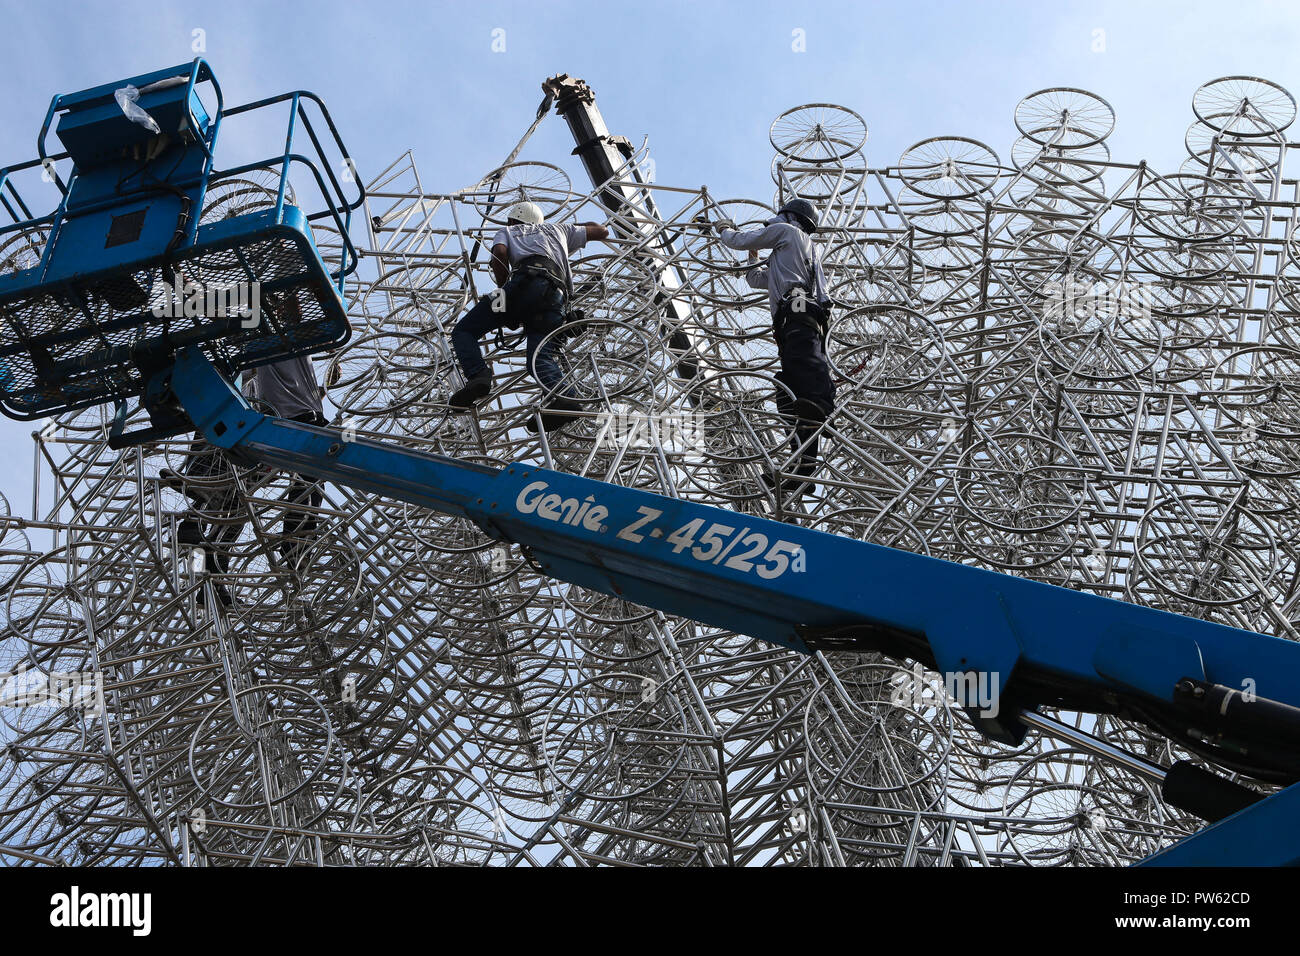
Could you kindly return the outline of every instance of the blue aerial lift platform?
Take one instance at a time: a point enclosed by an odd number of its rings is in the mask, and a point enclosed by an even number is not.
[[[347,198],[332,166],[321,162],[324,135],[347,157],[330,116],[313,93],[297,92],[227,109],[210,66],[198,58],[192,63],[53,98],[38,137],[38,159],[0,170],[0,202],[14,221],[0,227],[0,241],[16,231],[31,235],[42,248],[39,264],[0,278],[0,410],[16,419],[32,419],[144,395],[155,426],[136,436],[143,442],[184,428],[184,416],[147,391],[146,384],[180,346],[195,345],[226,375],[277,359],[335,348],[346,342],[350,330],[341,296],[346,276],[356,269],[356,252],[347,238],[351,214],[365,199],[360,186]],[[224,119],[288,102],[288,124],[282,153],[231,169],[215,168],[215,152]],[[198,216],[210,184],[258,169],[279,177],[278,194],[270,207],[201,224]],[[187,287],[198,286],[247,300],[256,282],[256,322],[248,314],[198,315],[178,306]],[[56,210],[42,216],[32,215],[13,182],[16,173],[38,166],[62,194]],[[314,245],[311,222],[327,220],[344,239],[343,260],[331,274]],[[319,208],[307,212],[287,201],[291,168],[313,177],[322,198]],[[317,130],[305,108],[312,101],[319,107],[325,128]],[[52,125],[64,151],[47,153],[47,141]],[[294,150],[304,133],[311,148],[307,156]],[[66,183],[58,170],[62,160],[73,163]]]
[[[36,229],[48,242],[39,265],[0,280],[0,411],[26,419],[111,401],[120,409],[110,441],[116,447],[196,431],[232,456],[346,485],[469,519],[496,540],[518,543],[541,570],[558,579],[807,653],[829,650],[874,650],[999,689],[997,707],[966,706],[967,715],[993,740],[1017,743],[1031,726],[1107,757],[1159,783],[1166,799],[1213,824],[1145,862],[1157,865],[1276,865],[1300,862],[1300,645],[1269,636],[522,463],[494,469],[270,416],[253,409],[230,383],[236,371],[281,358],[338,347],[349,335],[340,293],[357,260],[351,246],[331,273],[312,240],[310,222],[329,217],[346,237],[350,214],[365,198],[346,199],[330,171],[291,151],[298,118],[320,155],[322,145],[300,109],[310,93],[295,93],[232,110],[206,111],[193,92],[198,82],[216,83],[206,63],[192,64],[54,99],[40,140],[54,118],[74,168],[55,213],[33,218],[5,178],[46,158],[0,171],[0,202],[16,222],[0,230]],[[288,100],[293,111],[284,154],[233,171],[274,168],[282,179],[274,209],[199,227],[194,213],[213,178],[216,137],[224,115]],[[1159,768],[1037,711],[1043,706],[1117,715],[1142,723],[1218,765],[1286,788],[1267,796],[1187,761]],[[163,322],[153,310],[178,272],[201,276],[210,256],[242,281],[260,283],[264,322],[200,315]],[[309,166],[325,202],[309,213],[285,202],[285,178],[293,161]],[[150,428],[124,434],[125,402],[136,397],[151,416]],[[157,133],[130,116],[132,104],[154,118]],[[347,157],[322,105],[329,131]]]

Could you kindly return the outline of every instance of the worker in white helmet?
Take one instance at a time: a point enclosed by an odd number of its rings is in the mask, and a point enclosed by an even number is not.
[[[835,388],[825,350],[831,305],[818,251],[811,238],[819,228],[816,208],[805,199],[795,198],[782,205],[777,214],[761,227],[740,233],[729,220],[717,220],[712,225],[719,241],[730,248],[748,251],[753,266],[745,276],[750,287],[767,290],[781,369],[775,377],[794,394],[793,403],[783,389],[776,392],[778,410],[795,421],[795,442],[805,448],[794,471],[802,479],[790,490],[803,495],[815,489],[809,477],[818,465],[818,430],[834,408]],[[757,264],[759,249],[770,250],[766,264]],[[775,476],[764,475],[769,484],[776,484]]]
[[[557,391],[563,375],[558,362],[558,345],[554,337],[540,348],[543,338],[566,322],[572,285],[569,257],[592,240],[605,240],[609,234],[606,227],[593,223],[560,225],[545,223],[542,211],[534,202],[518,202],[507,211],[507,224],[492,239],[490,267],[499,289],[483,297],[457,324],[451,335],[452,347],[467,382],[448,399],[452,409],[467,410],[490,394],[493,374],[484,360],[478,341],[486,334],[503,327],[524,329],[528,361],[546,391]],[[546,405],[549,412],[571,412],[581,408],[570,392],[557,392]],[[565,416],[542,415],[543,428],[558,427],[566,422]]]

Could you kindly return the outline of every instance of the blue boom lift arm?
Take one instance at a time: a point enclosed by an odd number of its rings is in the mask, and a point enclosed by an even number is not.
[[[809,654],[821,650],[875,650],[968,679],[948,679],[951,687],[996,687],[996,707],[966,700],[968,715],[991,739],[1018,743],[1029,726],[1072,734],[1034,712],[1045,705],[1136,719],[1222,763],[1273,781],[1293,783],[1300,763],[1300,645],[1277,638],[727,510],[519,463],[498,470],[260,414],[193,348],[186,348],[160,388],[171,390],[208,441],[239,457],[469,519],[492,538],[524,547],[541,570],[558,579]],[[1169,801],[1214,821],[1241,810],[1242,826],[1267,817],[1262,807],[1297,791],[1296,786],[1260,803],[1257,794],[1185,762],[1158,776]],[[1256,841],[1253,848],[1279,863],[1300,858],[1300,832]],[[1152,770],[1074,731],[1069,739],[1126,762],[1140,772]],[[1243,838],[1235,832],[1221,842],[1237,846]]]
[[[350,212],[362,201],[344,199],[333,174],[292,151],[294,129],[301,123],[320,155],[322,145],[301,108],[312,94],[296,93],[242,107],[207,113],[194,92],[196,83],[215,80],[205,63],[190,64],[55,99],[49,111],[75,165],[55,213],[34,218],[6,178],[35,164],[0,169],[0,197],[14,222],[0,231],[33,230],[46,242],[40,264],[0,280],[0,411],[20,420],[115,401],[120,415],[109,442],[118,447],[197,430],[231,455],[467,518],[496,540],[517,543],[549,576],[808,654],[826,650],[873,650],[939,670],[952,688],[995,688],[996,696],[957,695],[968,715],[991,739],[1017,743],[1031,726],[1114,760],[1160,783],[1166,799],[1214,824],[1148,860],[1154,864],[1297,863],[1300,850],[1300,644],[1192,618],[526,464],[490,468],[268,416],[253,409],[229,383],[236,371],[295,355],[338,347],[350,333],[339,293],[356,257],[346,238]],[[1268,797],[1186,761],[1159,768],[1037,711],[1043,706],[1117,715],[1143,723],[1214,762],[1286,788]],[[159,315],[159,281],[178,269],[201,275],[215,264],[243,279],[265,281],[261,322]],[[234,170],[214,171],[215,140],[223,117],[284,100],[292,106],[284,153]],[[204,225],[194,215],[211,181],[257,169],[279,171],[279,190],[270,208]],[[312,214],[287,201],[290,164],[305,163],[327,202]],[[343,260],[329,270],[315,244],[310,222],[334,222],[344,241]],[[166,128],[147,132],[115,94],[134,82],[137,103]],[[153,422],[144,432],[124,433],[125,399],[138,396]],[[327,129],[347,157],[322,104]]]

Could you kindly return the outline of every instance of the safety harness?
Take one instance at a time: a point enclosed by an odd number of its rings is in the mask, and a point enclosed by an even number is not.
[[[566,299],[572,292],[565,278],[556,273],[555,264],[547,257],[540,255],[527,256],[512,267],[512,272],[517,275],[522,273],[543,278],[565,293]]]
[[[810,325],[817,330],[820,336],[825,340],[830,319],[830,301],[819,301],[814,298],[814,263],[811,257],[804,257],[803,262],[806,279],[793,284],[782,294],[774,320],[774,331],[779,343],[786,320],[795,321]],[[799,299],[803,303],[801,308],[794,308]]]
[[[556,265],[548,257],[541,255],[529,255],[511,265],[511,279],[524,275],[543,279],[564,294],[566,303],[571,299],[571,285],[567,278],[558,271]],[[498,327],[496,336],[498,348],[514,348],[527,333],[525,320],[520,319],[517,325],[512,323],[515,316],[511,316],[509,327],[513,333],[508,344],[502,327]],[[508,226],[505,231],[508,261],[512,252],[510,231]]]

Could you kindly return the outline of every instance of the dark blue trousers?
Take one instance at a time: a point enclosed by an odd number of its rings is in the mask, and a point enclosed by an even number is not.
[[[478,342],[482,337],[500,328],[517,328],[522,325],[526,339],[527,360],[545,389],[552,389],[561,381],[563,373],[559,364],[560,348],[555,338],[542,346],[542,339],[564,323],[566,308],[565,294],[553,283],[535,274],[524,273],[511,277],[498,293],[486,295],[458,322],[451,334],[451,343],[458,362],[467,380],[488,369]]]
[[[826,324],[830,316],[814,303],[805,302],[803,313],[794,313],[789,302],[784,302],[774,318],[774,329],[781,367],[775,378],[789,388],[797,399],[814,401],[827,415],[833,410],[836,390],[825,351]],[[810,475],[816,466],[818,455],[817,424],[801,419],[796,422],[795,439],[799,445],[812,439],[795,470],[800,475]],[[793,404],[778,390],[778,410],[787,415],[793,415]]]

